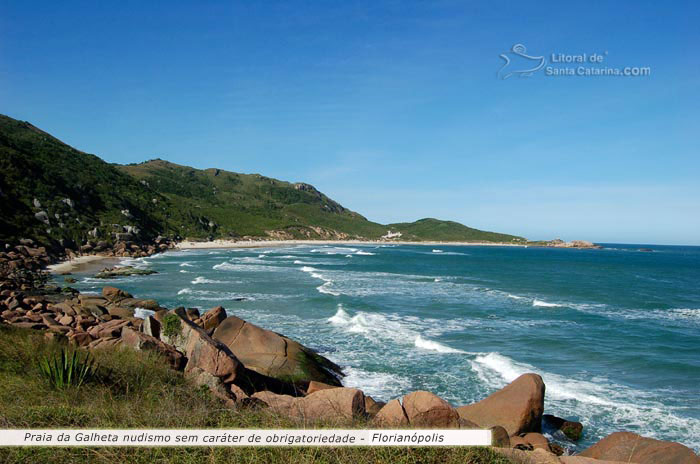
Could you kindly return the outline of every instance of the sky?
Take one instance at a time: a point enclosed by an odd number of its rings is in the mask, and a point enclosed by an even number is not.
[[[311,183],[335,200],[377,222],[388,223],[431,217],[455,220],[474,227],[540,239],[583,239],[598,242],[700,245],[700,31],[700,2],[609,1],[573,2],[434,1],[94,2],[0,2],[0,113],[28,121],[77,148],[116,163],[135,163],[156,157],[198,168],[211,167]],[[553,69],[649,68],[648,76],[551,75]],[[585,63],[554,63],[552,55],[585,55]]]

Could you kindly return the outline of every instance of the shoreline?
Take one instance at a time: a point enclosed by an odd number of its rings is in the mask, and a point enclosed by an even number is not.
[[[174,249],[206,249],[229,248],[255,248],[278,247],[293,245],[403,245],[426,246],[492,246],[515,247],[528,247],[528,245],[496,242],[452,242],[430,241],[382,241],[378,240],[374,241],[370,240],[248,240],[244,241],[226,240],[215,240],[206,242],[194,241],[183,241],[176,244]]]
[[[66,273],[85,272],[89,272],[103,268],[105,264],[110,264],[107,262],[112,262],[116,263],[123,258],[110,256],[98,255],[83,255],[72,259],[69,258],[65,260],[47,266],[46,269],[52,274],[60,275]]]

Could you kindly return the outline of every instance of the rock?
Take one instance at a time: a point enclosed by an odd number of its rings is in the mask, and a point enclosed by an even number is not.
[[[102,349],[107,348],[112,349],[120,345],[122,342],[121,338],[115,337],[107,337],[103,338],[98,338],[89,343],[87,347],[89,349]]]
[[[193,321],[201,316],[198,308],[187,308],[186,310],[186,314],[189,319]]]
[[[557,430],[561,431],[565,436],[571,440],[576,441],[581,438],[583,430],[583,426],[580,422],[563,419],[556,416],[545,414],[543,417],[543,424]]]
[[[532,373],[522,375],[505,387],[479,402],[457,408],[460,417],[478,424],[484,427],[491,427],[499,425],[505,428],[511,436],[523,433],[540,431],[544,402],[545,386],[540,376]]]
[[[255,393],[252,397],[263,401],[269,408],[278,413],[290,417],[308,420],[321,420],[328,421],[354,419],[365,417],[365,405],[364,394],[359,390],[352,388],[339,387],[337,388],[321,390],[304,397],[294,397],[287,395],[279,395],[266,391]]]
[[[437,396],[427,391],[417,391],[408,394],[403,397],[402,405],[411,426],[419,427],[454,428],[459,427],[459,414],[449,403]]]
[[[234,383],[243,373],[243,366],[236,356],[223,344],[211,338],[200,328],[193,324],[181,309],[171,316],[177,316],[180,323],[179,332],[173,335],[161,334],[163,341],[172,345],[179,351],[185,354],[188,361],[184,371],[188,372],[196,367],[219,378],[225,383]]]
[[[335,385],[330,385],[320,382],[314,381],[310,381],[307,388],[306,389],[307,394],[310,394],[320,390],[332,388],[337,388],[337,386]]]
[[[510,437],[507,432],[503,427],[499,426],[491,427],[492,439],[491,446],[507,448],[511,447]]]
[[[510,438],[510,444],[511,448],[517,449],[525,451],[532,451],[535,447],[522,437],[516,435],[511,437]]]
[[[229,316],[221,322],[214,332],[213,337],[223,343],[244,363],[246,367],[260,373],[283,381],[294,382],[309,381],[313,380],[331,385],[341,386],[340,379],[342,372],[339,366],[308,348],[282,335],[261,328],[234,316]]]
[[[509,459],[511,463],[524,464],[560,464],[559,459],[554,455],[544,450],[539,449],[532,451],[526,451],[519,449],[497,448],[493,448],[493,451]]]
[[[156,300],[152,299],[126,298],[121,300],[120,300],[119,304],[124,307],[133,308],[131,309],[139,308],[151,310],[155,311],[161,308],[159,304]]]
[[[580,453],[580,456],[597,459],[630,462],[641,464],[700,464],[700,458],[690,449],[678,443],[664,441],[648,438],[629,432],[617,432],[607,436],[597,443]]]
[[[402,427],[407,426],[409,422],[403,407],[398,399],[390,400],[384,407],[383,406],[374,418],[374,422],[381,426],[394,427]]]
[[[236,389],[237,394],[231,391],[230,387],[224,384],[221,379],[199,368],[192,368],[185,376],[197,386],[206,386],[212,394],[223,401],[228,407],[233,408],[237,407],[237,401],[240,401],[249,398],[242,390]]]
[[[535,449],[541,449],[549,451],[550,450],[549,446],[549,442],[546,437],[539,433],[532,432],[525,434],[522,438],[528,443]]]
[[[154,316],[147,316],[144,320],[141,326],[141,331],[146,334],[158,339],[160,339],[160,334],[161,328],[160,323],[156,320]]]
[[[131,326],[131,322],[125,320],[116,319],[93,326],[88,329],[88,333],[95,338],[117,338],[121,336],[122,329],[125,327]]]
[[[365,410],[368,416],[373,417],[378,413],[385,404],[386,403],[380,402],[376,402],[373,398],[369,396],[365,396]]]
[[[163,356],[174,369],[181,370],[185,367],[185,357],[171,346],[154,337],[127,327],[122,329],[121,337],[123,346],[127,346],[139,351],[144,350],[153,351],[158,353]]]
[[[94,339],[86,332],[80,331],[68,332],[68,338],[69,342],[81,347],[87,347]]]
[[[562,464],[630,464],[627,462],[618,461],[600,460],[579,456],[563,456],[563,455],[559,457],[559,462]]]
[[[207,331],[212,331],[216,329],[227,316],[225,310],[222,306],[218,306],[206,312],[202,317],[202,327]]]
[[[14,327],[26,329],[41,330],[45,329],[48,327],[46,325],[41,323],[35,322],[13,322],[11,325]]]
[[[136,275],[147,275],[156,274],[157,272],[153,270],[135,268],[131,266],[120,267],[106,268],[101,271],[94,276],[95,278],[104,279]]]
[[[114,317],[122,319],[129,319],[134,317],[134,310],[129,308],[117,307],[113,307],[111,306],[107,308],[108,314]]]
[[[115,287],[107,286],[102,289],[102,295],[107,299],[111,301],[117,301],[121,299],[128,298],[134,298],[131,294]]]

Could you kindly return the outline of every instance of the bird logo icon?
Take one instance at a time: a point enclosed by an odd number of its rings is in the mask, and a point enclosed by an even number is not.
[[[515,44],[509,52],[499,55],[505,62],[498,74],[500,78],[504,80],[514,75],[522,77],[526,77],[530,76],[544,67],[546,60],[542,55],[538,57],[526,55],[526,47],[522,44]]]

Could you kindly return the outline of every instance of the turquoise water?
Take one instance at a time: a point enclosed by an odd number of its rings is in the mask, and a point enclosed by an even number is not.
[[[623,429],[700,448],[700,247],[647,246],[654,252],[638,252],[640,246],[608,245],[602,250],[578,250],[534,248],[433,246],[305,246],[282,248],[178,251],[123,263],[155,269],[159,274],[113,280],[114,284],[140,297],[156,298],[165,306],[225,307],[229,313],[297,339],[345,367],[345,385],[361,387],[367,394],[385,401],[416,389],[430,390],[458,406],[478,400],[525,372],[541,373],[547,386],[545,412],[583,421],[585,437],[579,446],[586,446],[609,433]],[[105,282],[81,275],[77,289],[97,292]]]

